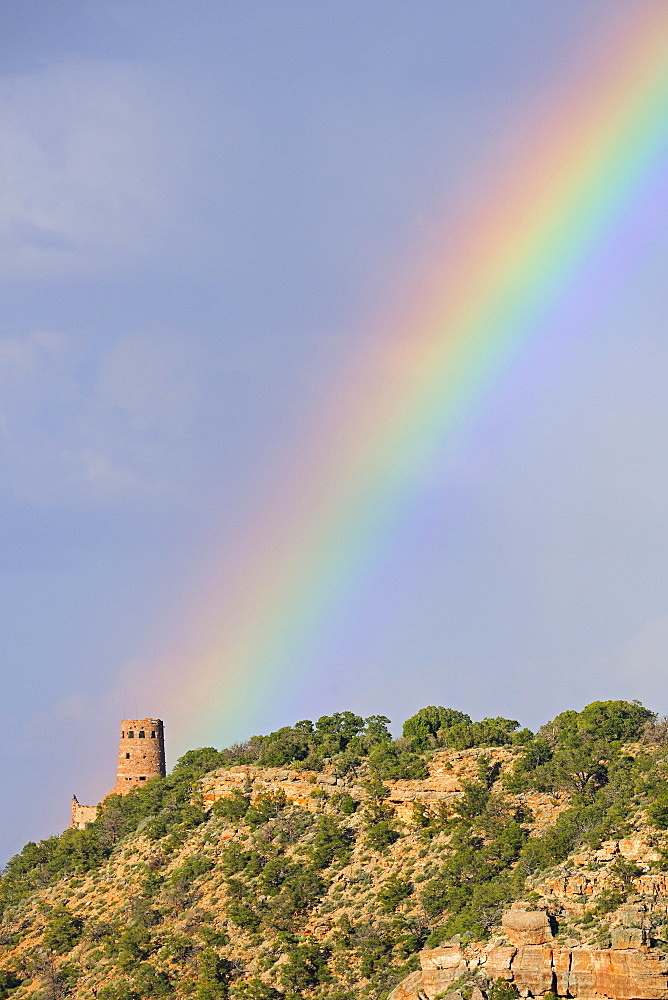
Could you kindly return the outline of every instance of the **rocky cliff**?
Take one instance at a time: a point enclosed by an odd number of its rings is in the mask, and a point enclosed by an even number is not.
[[[554,946],[552,924],[548,912],[515,909],[503,915],[502,929],[512,944],[500,944],[496,941],[462,947],[457,941],[420,952],[420,969],[407,977],[391,992],[389,1000],[434,1000],[436,996],[450,995],[454,999],[463,996],[457,986],[465,982],[474,983],[483,997],[492,982],[502,980],[513,985],[521,997],[542,997],[549,993],[560,997],[611,998],[618,1000],[666,1000],[668,996],[668,956],[664,951],[648,947],[642,914],[637,907],[624,911],[624,924],[613,929],[612,948]]]

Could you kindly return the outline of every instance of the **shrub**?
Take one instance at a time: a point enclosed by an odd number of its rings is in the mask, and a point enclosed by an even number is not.
[[[274,988],[266,984],[258,978],[254,978],[248,981],[237,982],[230,988],[229,995],[232,1000],[281,1000],[283,994]]]
[[[409,897],[413,892],[413,886],[412,882],[402,880],[395,876],[393,876],[386,881],[378,893],[378,899],[382,913],[392,913],[402,901]]]
[[[393,827],[388,820],[380,820],[369,827],[366,834],[365,843],[374,850],[380,851],[394,843],[399,839],[399,834]]]
[[[20,986],[22,981],[21,979],[14,971],[6,969],[0,969],[0,1000],[7,1000],[13,990]]]
[[[169,978],[165,972],[156,970],[150,963],[145,962],[140,964],[133,978],[134,984],[134,989],[137,996],[141,998],[162,998],[167,996],[172,992],[172,988]]]
[[[345,861],[349,860],[354,842],[354,833],[347,827],[342,828],[332,816],[325,815],[319,818],[317,830],[312,845],[312,856],[313,864],[316,869],[322,869],[331,865],[334,860]]]
[[[246,814],[250,805],[250,797],[243,794],[241,790],[235,789],[232,794],[217,800],[213,805],[212,809],[213,815],[235,823],[242,819]]]
[[[229,920],[237,926],[248,931],[256,932],[260,926],[261,921],[259,916],[251,906],[244,902],[240,901],[232,901],[227,906],[227,916]]]
[[[660,829],[668,829],[668,791],[658,794],[647,810],[648,815],[653,824]]]
[[[281,791],[274,793],[264,793],[258,796],[253,804],[249,806],[244,818],[247,825],[254,829],[273,819],[276,819],[287,805],[287,800],[285,794]]]
[[[437,734],[441,731],[447,732],[454,724],[471,724],[470,716],[456,710],[444,708],[440,706],[430,706],[420,710],[413,716],[404,722],[402,733],[405,738],[410,739],[413,746],[418,750],[424,751],[437,744]]]
[[[201,952],[198,958],[198,982],[196,994],[198,1000],[223,1000],[227,995],[227,985],[231,970],[231,965],[226,959],[220,958],[213,949],[207,948]]]
[[[495,979],[488,991],[488,996],[489,1000],[516,1000],[519,996],[519,992],[516,986],[503,979]]]
[[[295,992],[305,989],[309,989],[323,983],[331,982],[331,975],[327,966],[329,951],[310,944],[303,944],[292,949],[288,954],[288,961],[281,969],[281,982],[287,988]]]
[[[43,938],[44,946],[60,955],[70,952],[80,939],[83,931],[83,922],[81,918],[74,916],[66,907],[58,906],[51,911],[46,922]]]
[[[118,978],[101,987],[97,994],[100,1000],[137,1000],[138,995],[132,983],[127,979]]]
[[[337,799],[338,810],[345,815],[352,815],[356,810],[359,803],[355,801],[349,793],[342,793]]]

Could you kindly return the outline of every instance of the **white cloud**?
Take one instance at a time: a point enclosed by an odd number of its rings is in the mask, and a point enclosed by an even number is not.
[[[184,338],[168,331],[158,329],[149,333],[133,334],[119,340],[101,361],[95,387],[96,404],[101,411],[116,410],[124,413],[135,427],[147,427],[167,424],[177,429],[181,425],[194,393],[193,358]]]
[[[164,92],[160,103],[150,79],[136,68],[109,62],[90,62],[72,59],[32,73],[0,77],[0,262],[6,275],[68,274],[129,262],[158,245],[170,214],[171,191],[179,173],[179,143],[171,142],[164,110],[169,98]]]
[[[197,356],[190,338],[179,331],[155,329],[121,337],[84,363],[88,347],[56,331],[38,331],[27,336],[0,338],[0,492],[26,502],[42,505],[157,499],[184,500],[184,465],[188,459],[197,383]]]

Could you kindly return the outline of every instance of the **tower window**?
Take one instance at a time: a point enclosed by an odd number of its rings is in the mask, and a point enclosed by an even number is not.
[[[125,733],[123,730],[121,733],[121,738],[125,738]]]
[[[138,737],[141,738],[145,738],[145,733],[142,729],[140,732],[139,730]]]
[[[145,781],[146,779],[146,777],[144,776],[140,776],[139,779],[141,781]]]
[[[155,731],[152,731],[151,734],[151,738],[155,739],[156,738],[156,734]]]
[[[130,730],[132,731],[128,731],[128,738],[134,738],[134,731]]]
[[[126,753],[126,759],[130,759],[130,753]]]

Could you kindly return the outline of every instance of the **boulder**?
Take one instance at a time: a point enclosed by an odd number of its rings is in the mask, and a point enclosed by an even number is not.
[[[530,911],[526,910],[511,910],[504,913],[502,917],[502,928],[511,942],[516,945],[541,945],[551,942],[553,936],[552,931],[547,913],[543,910]]]

